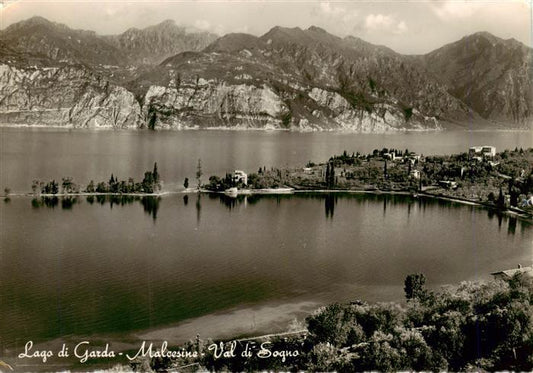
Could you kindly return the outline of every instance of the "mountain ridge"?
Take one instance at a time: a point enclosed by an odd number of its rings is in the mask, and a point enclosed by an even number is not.
[[[107,85],[92,84],[96,87],[117,87],[120,94],[133,94],[138,104],[133,104],[129,98],[123,98],[131,107],[131,112],[140,113],[132,123],[120,122],[125,127],[178,128],[217,126],[245,128],[283,128],[297,130],[321,130],[325,129],[376,132],[404,130],[439,130],[451,124],[473,129],[490,126],[531,128],[533,97],[530,63],[532,53],[530,48],[513,39],[504,40],[486,32],[475,33],[423,55],[412,56],[400,54],[385,46],[374,45],[354,36],[338,37],[317,26],[311,26],[307,29],[276,26],[260,36],[242,33],[231,33],[219,37],[203,32],[193,32],[169,19],[143,29],[131,28],[118,35],[99,35],[91,31],[75,30],[37,16],[10,26],[0,32],[0,63],[17,68],[17,74],[29,74],[30,67],[37,70],[74,64],[83,76],[105,80]],[[0,94],[0,121],[4,122],[2,105],[8,99]],[[17,90],[15,79],[7,79],[13,85],[8,91]],[[10,120],[17,118],[10,102]],[[81,86],[71,89],[81,94]],[[90,121],[72,125],[87,126]],[[51,109],[41,104],[40,110]],[[99,125],[107,125],[106,120],[101,120]],[[112,99],[110,103],[115,104],[121,100]]]
[[[204,32],[190,32],[185,27],[179,26],[172,20],[166,20],[158,24],[141,29],[131,27],[122,33],[114,35],[100,35],[93,31],[73,29],[63,24],[50,21],[43,17],[36,16],[11,25],[0,31],[0,37],[4,43],[21,52],[30,53],[40,53],[54,60],[59,60],[96,65],[155,64],[170,56],[186,50],[201,50],[217,38],[215,34]]]
[[[533,89],[532,66],[533,50],[514,39],[505,39],[499,38],[487,32],[479,32],[465,37],[455,42],[450,43],[419,58],[428,70],[449,87],[450,92],[471,107],[484,118],[500,121],[511,120],[518,123],[530,120],[533,113]]]

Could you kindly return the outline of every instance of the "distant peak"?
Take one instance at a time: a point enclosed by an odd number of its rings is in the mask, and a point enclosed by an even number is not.
[[[13,26],[18,27],[23,26],[21,27],[28,26],[42,25],[51,26],[56,26],[57,24],[41,16],[34,16],[32,17],[21,21],[12,25]]]
[[[11,25],[5,29],[7,32],[14,31],[16,32],[20,30],[37,26],[43,26],[49,29],[67,29],[69,28],[65,25],[53,22],[43,17],[39,16],[35,16],[28,19],[20,21]]]
[[[476,36],[493,37],[496,37],[487,31],[480,31],[478,32],[477,32],[471,35]]]
[[[477,38],[477,39],[481,38],[489,40],[493,42],[496,41],[503,40],[486,31],[479,31],[481,32],[477,32],[469,36],[464,37],[468,39],[471,38]]]
[[[154,32],[159,33],[172,32],[185,33],[186,31],[185,27],[179,26],[174,19],[167,19],[155,25],[148,26],[140,30],[135,28],[128,30],[128,31],[132,30],[134,32]]]
[[[179,28],[181,29],[183,27],[178,26],[175,20],[169,19],[167,19],[155,25],[146,27],[145,30],[156,29],[164,29],[162,30],[169,29],[175,29]]]
[[[160,26],[172,26],[176,25],[176,24],[175,20],[171,19],[167,19],[158,24]]]
[[[309,31],[323,33],[327,34],[328,32],[324,29],[317,26],[311,25],[313,26],[310,26],[307,30]]]
[[[300,32],[303,30],[299,27],[296,27],[292,28],[280,26],[275,26],[267,32],[267,34],[274,33],[282,32],[286,33],[288,32],[292,32],[297,31],[295,32]]]
[[[261,42],[259,38],[253,35],[248,34],[244,33],[231,33],[223,36],[217,39],[208,46],[205,50],[207,52],[222,52],[239,51],[243,49],[252,49],[255,47],[259,48],[261,46]]]
[[[29,23],[37,24],[40,23],[49,24],[53,24],[53,22],[41,16],[34,16],[22,22]]]

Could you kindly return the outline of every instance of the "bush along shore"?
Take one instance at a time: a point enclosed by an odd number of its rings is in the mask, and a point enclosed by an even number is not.
[[[368,154],[352,153],[345,152],[331,157],[326,163],[316,164],[310,161],[305,167],[280,169],[261,167],[257,172],[247,175],[247,184],[243,183],[242,178],[227,173],[225,177],[211,176],[206,184],[202,185],[205,190],[213,192],[223,192],[235,187],[243,193],[252,193],[265,189],[273,191],[282,188],[292,188],[295,192],[304,191],[353,191],[409,193],[416,196],[423,195],[479,204],[501,210],[509,210],[530,217],[533,211],[533,148],[508,150],[498,153],[481,155],[465,153],[441,156],[427,156],[406,150],[384,148]]]
[[[493,371],[501,370],[528,371],[533,370],[533,279],[521,272],[508,279],[499,279],[481,283],[463,283],[434,292],[426,290],[424,274],[411,274],[405,280],[406,303],[370,303],[356,301],[346,304],[332,304],[319,309],[305,319],[303,330],[260,337],[225,341],[202,340],[198,338],[180,347],[181,356],[171,357],[164,353],[156,357],[139,359],[131,365],[135,370],[174,371],[198,370],[223,371],[337,371],[341,372],[378,371]]]
[[[84,189],[69,177],[63,178],[60,184],[54,180],[47,182],[38,180],[34,180],[32,184],[32,192],[34,196],[83,195],[107,194],[111,195],[126,194],[132,194],[141,195],[145,194],[153,195],[162,191],[162,184],[156,163],[154,163],[154,167],[152,171],[145,171],[142,182],[137,182],[131,177],[127,180],[120,180],[112,174],[108,182],[103,181],[95,183],[92,179]]]

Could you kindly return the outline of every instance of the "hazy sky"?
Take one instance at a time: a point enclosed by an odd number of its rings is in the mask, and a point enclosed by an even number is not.
[[[276,25],[306,28],[314,24],[338,36],[353,35],[373,43],[385,45],[401,53],[424,53],[477,31],[488,31],[502,38],[514,38],[528,45],[532,45],[532,20],[531,0],[467,1],[450,0],[442,1],[299,1],[233,1],[229,0],[209,1],[165,1],[161,0],[113,1],[23,1],[3,0],[0,18],[0,27],[4,28],[11,24],[36,15],[76,28],[93,30],[101,34],[111,34],[120,33],[131,27],[142,28],[172,18],[176,23],[214,32],[221,35],[230,32],[243,32],[260,35]]]

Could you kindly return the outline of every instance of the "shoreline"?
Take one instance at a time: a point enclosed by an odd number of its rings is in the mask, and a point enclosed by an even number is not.
[[[12,193],[3,196],[4,198],[19,197],[32,197],[36,198],[41,197],[47,197],[51,198],[56,197],[69,197],[92,196],[128,196],[151,197],[161,197],[167,195],[176,194],[191,193],[193,192],[185,191],[169,191],[154,193],[96,193],[98,192],[91,193],[87,192],[73,193],[66,193],[48,194],[42,193],[38,194],[34,194],[30,192],[24,193]]]
[[[421,129],[394,128],[388,130],[373,132],[350,130],[342,128],[315,128],[311,129],[295,128],[259,127],[232,127],[216,126],[210,127],[188,126],[177,128],[158,128],[154,130],[138,127],[124,127],[116,128],[111,126],[91,127],[78,127],[70,124],[62,125],[15,124],[5,123],[0,123],[0,128],[48,129],[53,130],[60,130],[101,131],[142,131],[169,132],[192,131],[217,131],[240,132],[252,131],[253,132],[277,132],[281,133],[285,132],[306,134],[307,133],[328,133],[351,134],[374,134],[379,135],[390,134],[413,133],[434,133],[460,131],[465,132],[530,132],[529,128],[491,128],[493,127],[472,129],[468,127],[450,128],[443,127],[436,129],[435,128]]]
[[[2,197],[9,200],[12,197],[31,197],[36,198],[43,197],[47,198],[60,197],[77,197],[104,196],[161,197],[172,195],[187,194],[209,194],[224,195],[234,199],[240,196],[283,195],[304,194],[330,194],[334,193],[343,194],[362,194],[385,195],[397,195],[410,196],[414,198],[422,197],[458,203],[465,205],[482,207],[491,210],[498,211],[507,215],[512,215],[526,220],[533,221],[533,214],[521,209],[515,208],[501,210],[496,207],[483,202],[471,200],[459,197],[448,196],[424,192],[414,192],[403,190],[357,189],[306,189],[286,191],[286,190],[277,192],[272,189],[267,190],[261,189],[254,190],[252,189],[248,190],[244,193],[230,194],[202,189],[186,189],[178,191],[168,191],[156,193],[71,193],[43,194],[35,195],[31,193],[11,193]]]

